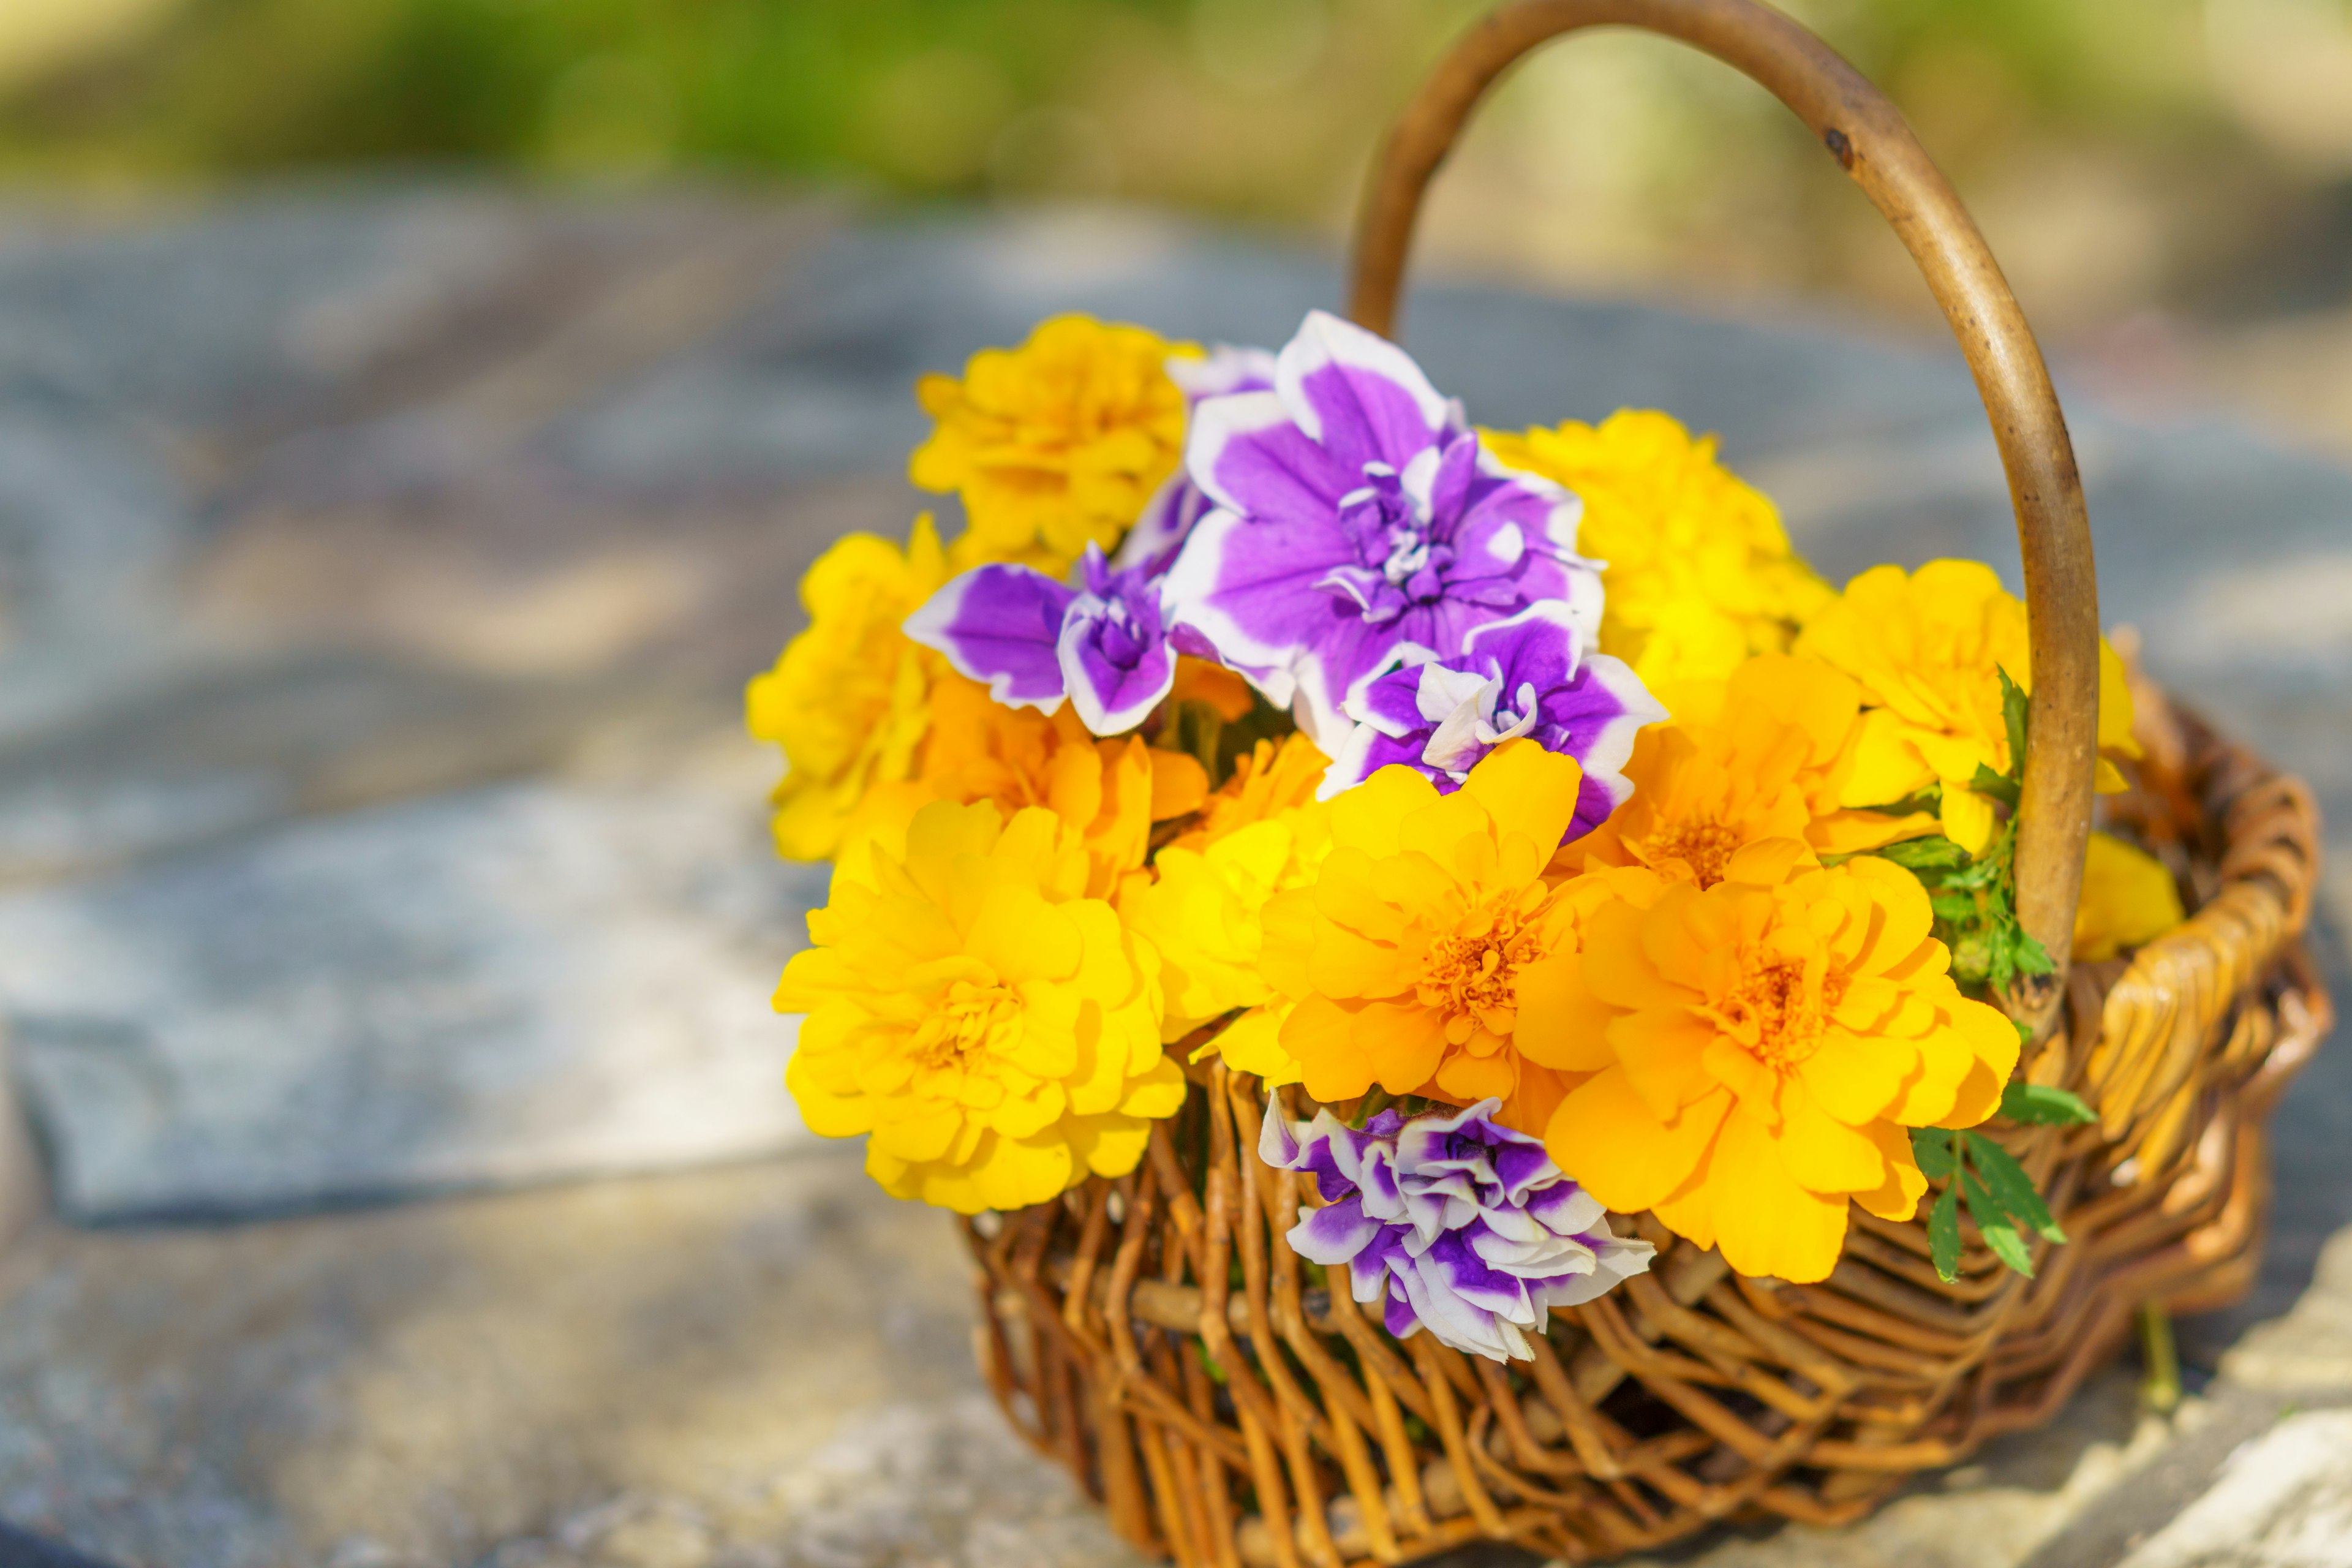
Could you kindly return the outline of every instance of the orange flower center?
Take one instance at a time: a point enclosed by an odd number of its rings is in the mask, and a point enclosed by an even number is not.
[[[1507,1037],[1517,1028],[1516,967],[1541,956],[1538,923],[1524,916],[1512,900],[1472,912],[1450,933],[1432,942],[1415,993],[1421,1005],[1444,1014],[1446,1039],[1454,1046],[1468,1042],[1481,1024],[1493,1037]]]
[[[957,981],[950,987],[945,1003],[927,1016],[912,1035],[910,1049],[919,1064],[929,1070],[964,1067],[971,1056],[984,1052],[1020,1015],[1019,998],[1003,987]]]
[[[1742,836],[1733,827],[1708,816],[1662,823],[1639,846],[1643,859],[1652,866],[1678,858],[1689,866],[1702,890],[1721,882],[1732,856],[1742,846]]]
[[[1753,957],[1710,1013],[1718,1024],[1767,1066],[1783,1073],[1792,1070],[1816,1053],[1827,1021],[1843,991],[1843,976],[1818,972],[1802,958],[1777,954]]]

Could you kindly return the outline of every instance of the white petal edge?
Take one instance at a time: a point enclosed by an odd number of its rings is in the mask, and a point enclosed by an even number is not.
[[[1299,427],[1319,442],[1324,433],[1304,395],[1303,384],[1313,373],[1334,364],[1362,370],[1399,385],[1412,397],[1433,436],[1445,426],[1449,414],[1448,401],[1438,394],[1412,358],[1390,341],[1321,310],[1310,310],[1297,333],[1276,356],[1276,392]]]
[[[1047,699],[1017,699],[1009,695],[1010,672],[983,672],[967,664],[955,647],[947,629],[961,613],[964,597],[987,566],[966,571],[942,587],[901,623],[901,630],[908,638],[940,654],[960,675],[988,687],[992,699],[1000,705],[1011,708],[1032,707],[1049,716],[1058,710],[1067,692]]]

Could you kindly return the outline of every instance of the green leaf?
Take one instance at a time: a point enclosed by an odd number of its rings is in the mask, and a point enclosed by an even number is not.
[[[1946,1283],[1957,1283],[1960,1246],[1958,1225],[1958,1191],[1956,1185],[1947,1187],[1931,1209],[1927,1228],[1932,1260],[1939,1278]]]
[[[2005,1149],[1990,1138],[1973,1131],[1966,1134],[1969,1160],[1980,1174],[1993,1199],[2011,1215],[2053,1243],[2063,1243],[2067,1239],[2021,1165]]]
[[[1968,785],[1974,792],[1997,801],[2014,809],[2019,804],[2021,786],[2018,780],[1995,773],[1983,763],[1979,763]]]
[[[1934,1128],[1916,1128],[1911,1131],[1915,1160],[1920,1170],[1931,1182],[1948,1178],[1957,1165],[1952,1133],[1946,1130]]]
[[[1975,1174],[1963,1168],[1958,1185],[1965,1195],[1969,1213],[1986,1244],[2000,1260],[2019,1274],[2031,1278],[2033,1272],[2030,1253],[2014,1223]]]
[[[2003,700],[2003,715],[2011,761],[2010,774],[2021,780],[2026,749],[2029,700],[2025,693],[2011,679],[2005,668],[1997,668]]]
[[[1970,920],[1977,912],[1976,901],[1965,893],[1948,892],[1937,892],[1930,896],[1931,912],[1937,918],[1956,924]]]
[[[1958,869],[1969,865],[1968,852],[1940,833],[1886,845],[1874,853],[1912,871]]]
[[[2013,1081],[2004,1089],[1999,1113],[2015,1122],[2032,1125],[2089,1124],[2097,1121],[2097,1114],[2080,1097],[2060,1088]]]
[[[1857,808],[1885,816],[1905,816],[1922,813],[1932,816],[1940,814],[1942,786],[1938,782],[1895,801],[1867,804]]]
[[[2047,974],[2054,972],[2054,965],[2042,943],[2020,926],[2013,929],[2013,952],[2015,967],[2021,973],[2032,974]]]

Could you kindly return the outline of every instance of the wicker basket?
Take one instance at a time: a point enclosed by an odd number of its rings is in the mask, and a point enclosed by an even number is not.
[[[2264,1122],[2281,1090],[2328,1029],[2330,1005],[2298,942],[2317,875],[2318,826],[2310,795],[2139,684],[2135,691],[2146,758],[2136,790],[2111,804],[2192,892],[2192,919],[2124,961],[2074,967],[2006,1000],[2038,1032],[2019,1073],[2075,1090],[2100,1113],[2094,1126],[1999,1129],[2073,1239],[2039,1249],[2032,1279],[2005,1269],[1969,1232],[1958,1283],[1938,1280],[1922,1226],[1853,1215],[1843,1256],[1829,1280],[1807,1287],[1739,1276],[1642,1214],[1620,1221],[1660,1248],[1653,1271],[1555,1319],[1532,1363],[1494,1364],[1416,1337],[1394,1341],[1349,1300],[1344,1268],[1320,1277],[1280,1240],[1302,1202],[1301,1179],[1255,1157],[1265,1089],[1212,1062],[1136,1173],[970,1226],[981,1292],[980,1362],[1014,1425],[1100,1498],[1128,1540],[1202,1568],[1402,1562],[1477,1538],[1510,1541],[1580,1563],[1661,1544],[1731,1518],[1852,1521],[1918,1470],[1954,1463],[1990,1436],[2042,1422],[2122,1340],[2141,1303],[2192,1311],[2228,1302],[2252,1282],[2268,1192]],[[1518,0],[1473,30],[1406,112],[1376,177],[1357,257],[1353,314],[1388,331],[1420,195],[1480,95],[1512,60],[1564,31],[1625,24],[1675,37],[1744,69],[1799,112],[1897,228],[1944,306],[1979,381],[2009,473],[2024,552],[2033,658],[2032,731],[2020,819],[2018,906],[2024,924],[2055,955],[2068,948],[2092,805],[2097,619],[2087,525],[2067,434],[2037,347],[1975,228],[1891,106],[1815,37],[1755,0]]]

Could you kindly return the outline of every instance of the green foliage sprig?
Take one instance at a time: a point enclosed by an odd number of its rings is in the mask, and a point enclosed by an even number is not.
[[[1972,856],[1941,834],[1885,847],[1874,853],[1911,871],[1927,891],[1935,920],[1935,935],[1950,949],[1953,978],[1966,990],[1981,997],[2006,990],[2019,975],[2050,974],[2054,968],[2045,948],[2019,924],[2014,903],[2015,814],[2021,793],[2027,726],[2027,697],[2004,670],[1999,671],[2011,761],[2008,773],[1997,774],[1980,763],[1970,787],[2009,808],[2009,814],[1981,855]],[[1937,791],[1882,810],[1899,812],[1939,803]]]
[[[1915,1158],[1924,1175],[1948,1184],[1930,1208],[1927,1229],[1932,1260],[1940,1279],[1948,1283],[1957,1281],[1960,1245],[1958,1211],[1962,1201],[1989,1248],[2009,1268],[2030,1278],[2034,1273],[2025,1233],[2031,1231],[2055,1244],[2067,1239],[2020,1163],[1994,1140],[1978,1131],[1922,1127],[1912,1131]],[[2035,1125],[2068,1125],[2093,1122],[2096,1114],[2075,1095],[2054,1087],[2012,1082],[2004,1090],[2000,1113],[2015,1122]]]

